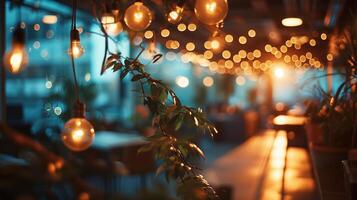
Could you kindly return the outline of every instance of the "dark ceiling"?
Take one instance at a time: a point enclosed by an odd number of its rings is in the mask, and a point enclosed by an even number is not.
[[[248,29],[254,29],[257,34],[255,38],[253,38],[243,47],[236,41],[225,48],[233,52],[238,52],[238,50],[243,48],[247,50],[252,49],[264,49],[264,44],[281,45],[292,36],[307,36],[311,38],[318,37],[321,32],[331,32],[336,22],[335,20],[340,13],[344,5],[344,0],[228,0],[229,8],[228,14],[224,22],[224,26],[221,30],[223,34],[228,33],[232,35],[236,38],[241,35],[247,35]],[[183,20],[184,24],[193,22],[200,25],[196,32],[178,32],[175,25],[168,24],[164,18],[164,8],[162,0],[145,0],[145,4],[153,11],[155,18],[149,29],[159,31],[165,28],[172,30],[170,37],[184,43],[190,41],[194,41],[203,44],[210,36],[216,27],[208,27],[198,22],[194,15],[193,10],[194,0],[190,0],[186,1],[186,8],[185,16]],[[82,10],[92,14],[93,10],[98,10],[104,4],[111,4],[113,0],[97,0],[89,1],[79,0],[79,8]],[[291,16],[297,16],[303,18],[304,22],[302,26],[295,28],[282,27],[281,22],[282,18]],[[134,1],[118,1],[122,11]],[[327,49],[327,41],[314,50],[317,54]],[[201,54],[204,50],[203,45],[200,45],[195,48]],[[57,0],[68,5],[72,4],[72,0]],[[168,39],[166,38],[157,37],[156,39],[163,43]]]

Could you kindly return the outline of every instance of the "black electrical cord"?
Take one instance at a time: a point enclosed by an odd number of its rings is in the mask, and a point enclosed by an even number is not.
[[[74,80],[74,92],[76,97],[76,101],[79,102],[80,102],[78,87],[78,83],[76,75],[75,64],[74,59],[73,52],[70,53],[72,68],[72,69]],[[71,28],[71,32],[76,29],[76,18],[77,4],[77,0],[73,0],[72,21]],[[72,52],[73,47],[72,39],[71,38],[70,45],[71,50]]]

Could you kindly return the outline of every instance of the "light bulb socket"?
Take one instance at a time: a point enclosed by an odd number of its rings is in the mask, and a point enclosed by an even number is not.
[[[75,104],[74,105],[74,117],[79,118],[85,118],[85,113],[86,105],[78,100],[77,100]]]
[[[76,29],[72,29],[70,33],[70,38],[71,42],[76,41],[80,42],[80,38],[79,31]]]
[[[23,28],[22,29],[20,24],[18,25],[17,25],[13,33],[13,38],[12,40],[13,44],[22,45],[26,44],[25,43],[25,32]]]

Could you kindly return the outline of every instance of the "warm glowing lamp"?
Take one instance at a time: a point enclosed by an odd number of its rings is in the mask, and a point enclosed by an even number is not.
[[[123,27],[120,21],[116,20],[114,15],[110,13],[105,13],[101,18],[101,22],[103,25],[103,27],[108,34],[112,36],[116,36],[122,32],[123,31]]]
[[[17,26],[15,30],[14,30],[12,42],[12,48],[5,54],[4,59],[4,63],[5,67],[10,71],[8,72],[15,74],[19,73],[27,66],[28,62],[28,57],[27,53],[25,49],[25,33],[23,29],[19,26]]]
[[[81,47],[79,32],[77,29],[72,29],[70,35],[70,39],[71,45],[70,43],[70,48],[67,52],[75,58],[79,58],[84,52],[84,50],[82,46]]]
[[[301,18],[295,17],[286,17],[288,18],[284,18],[281,22],[283,26],[290,27],[295,27],[299,26],[303,24],[303,20]]]
[[[195,7],[195,13],[198,19],[202,22],[208,25],[214,25],[219,23],[223,21],[227,14],[228,10],[228,5],[227,0],[196,0]]]
[[[66,122],[64,129],[61,135],[62,140],[66,147],[67,146],[70,150],[75,151],[81,151],[85,150],[90,147],[93,141],[95,136],[95,132],[93,127],[90,122],[88,122],[85,118],[84,112],[85,110],[85,106],[82,102],[77,101],[75,109],[76,113],[75,112],[75,117]]]
[[[124,20],[126,24],[131,30],[139,32],[145,30],[151,23],[152,19],[152,15],[150,10],[141,1],[137,1],[129,7],[127,9],[125,13]]]
[[[170,5],[166,14],[167,21],[172,24],[176,24],[181,21],[183,14],[184,9],[183,7],[183,3],[180,2],[179,4],[174,4]]]

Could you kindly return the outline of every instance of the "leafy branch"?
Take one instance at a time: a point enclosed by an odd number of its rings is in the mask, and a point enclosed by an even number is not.
[[[180,131],[187,128],[191,129],[194,128],[203,133],[208,133],[212,136],[217,135],[217,130],[212,123],[205,118],[204,114],[200,108],[197,109],[183,105],[175,92],[162,81],[154,78],[144,70],[145,65],[139,62],[138,58],[144,50],[144,47],[135,59],[124,57],[119,53],[113,54],[112,52],[105,62],[104,71],[110,69],[114,72],[120,72],[120,78],[123,79],[131,74],[131,81],[137,83],[140,87],[140,91],[142,99],[144,105],[148,106],[153,116],[152,124],[156,131],[154,135],[148,138],[148,144],[142,147],[138,152],[143,152],[153,150],[157,159],[163,161],[157,170],[157,174],[164,172],[167,180],[173,179],[178,182],[177,190],[177,194],[184,199],[217,199],[218,197],[214,190],[199,172],[199,168],[192,164],[192,155],[196,155],[201,158],[205,157],[203,151],[194,143],[181,136],[180,138]],[[152,60],[153,63],[159,60],[162,55],[157,53]]]

